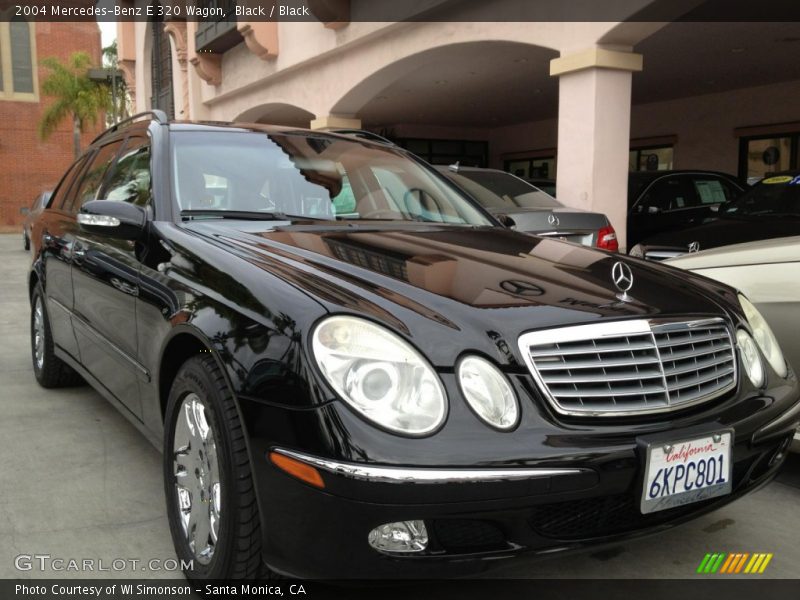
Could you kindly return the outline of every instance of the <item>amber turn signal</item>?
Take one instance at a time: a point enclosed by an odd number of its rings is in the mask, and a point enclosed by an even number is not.
[[[270,452],[269,457],[272,463],[285,472],[298,479],[313,486],[324,489],[325,485],[321,475],[316,468],[300,461],[275,452]]]

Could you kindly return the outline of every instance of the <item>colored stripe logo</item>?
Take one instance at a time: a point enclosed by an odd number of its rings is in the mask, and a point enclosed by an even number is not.
[[[763,574],[773,557],[773,553],[707,553],[696,570],[697,574]]]

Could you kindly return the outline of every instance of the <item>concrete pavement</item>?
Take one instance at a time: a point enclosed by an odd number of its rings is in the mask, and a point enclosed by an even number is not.
[[[0,235],[0,408],[0,568],[0,578],[78,577],[176,577],[181,575],[160,570],[141,570],[146,561],[175,559],[165,514],[160,454],[114,409],[88,386],[59,390],[44,390],[36,384],[31,367],[26,279],[30,255],[22,249],[21,235]],[[493,573],[493,577],[634,578],[691,578],[706,552],[774,552],[774,557],[763,577],[798,578],[800,569],[800,455],[793,455],[779,480],[728,507],[667,532],[597,552],[521,563]],[[115,560],[140,561],[120,571],[98,572],[39,570],[18,571],[14,561],[18,555],[47,554],[54,558],[101,561],[107,568]]]

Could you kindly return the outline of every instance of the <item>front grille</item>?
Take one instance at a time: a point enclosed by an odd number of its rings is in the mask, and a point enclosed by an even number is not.
[[[654,527],[701,511],[711,505],[725,500],[722,498],[713,498],[652,513],[641,514],[639,495],[629,492],[610,496],[589,498],[539,505],[534,508],[528,521],[530,527],[538,534],[549,538],[570,541],[620,534]],[[756,455],[734,463],[732,475],[733,491],[738,490],[742,484],[752,481],[756,477],[750,473],[751,466],[760,457]]]
[[[519,345],[531,371],[555,409],[562,414],[612,416],[668,411],[716,398],[736,385],[736,358],[729,328],[723,319],[705,319],[696,321],[639,320],[594,324],[533,332],[520,336]]]
[[[643,514],[639,511],[638,500],[631,494],[622,494],[613,496],[590,498],[544,505],[535,507],[529,521],[530,528],[544,537],[562,540],[579,540],[619,534],[653,527],[702,509],[715,500],[707,500],[689,505],[676,507],[653,513]]]

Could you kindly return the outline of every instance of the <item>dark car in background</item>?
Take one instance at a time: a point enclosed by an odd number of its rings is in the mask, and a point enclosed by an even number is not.
[[[51,191],[45,191],[38,195],[34,200],[30,207],[23,207],[20,212],[26,216],[23,222],[23,245],[25,250],[30,250],[31,229],[31,225],[48,203],[52,193]]]
[[[714,219],[696,226],[648,237],[631,248],[630,255],[654,260],[662,260],[687,253],[734,244],[800,235],[800,170],[767,176],[735,200],[724,203],[718,210]]]
[[[41,386],[54,387],[85,379],[162,451],[167,518],[177,555],[192,580],[248,578],[272,572],[310,578],[437,577],[480,572],[524,553],[548,555],[657,531],[713,510],[769,482],[780,467],[800,416],[800,388],[762,319],[733,288],[676,269],[506,229],[426,163],[385,143],[321,132],[257,125],[175,122],[158,112],[129,119],[100,136],[68,171],[36,222],[29,282],[33,371]],[[346,217],[337,213],[337,199],[347,193]],[[55,410],[38,418],[59,419]]]
[[[522,179],[508,172],[492,169],[453,165],[435,167],[463,191],[504,223],[520,231],[613,251],[619,250],[616,232],[605,214],[566,207],[550,195]]]
[[[629,249],[644,239],[663,232],[679,230],[698,225],[709,219],[716,217],[716,212],[723,203],[733,200],[744,192],[749,187],[729,174],[710,171],[673,170],[669,171],[651,171],[631,172],[629,176],[628,197],[627,243]]]

